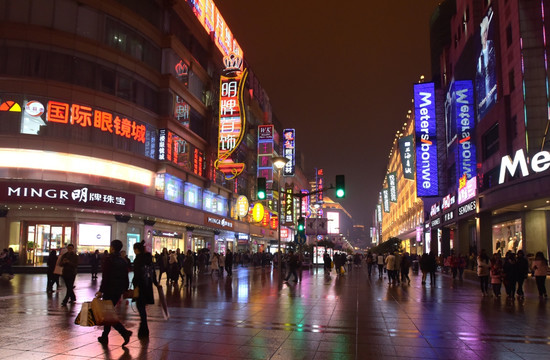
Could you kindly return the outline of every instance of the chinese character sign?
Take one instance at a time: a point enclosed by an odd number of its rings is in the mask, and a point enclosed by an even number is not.
[[[246,123],[245,118],[244,106],[242,97],[247,71],[242,72],[234,72],[227,76],[221,76],[220,84],[219,123],[218,150],[218,156],[214,166],[222,172],[227,180],[234,179],[244,170],[245,163],[234,163],[230,156],[237,148],[241,142],[244,136]]]
[[[258,125],[258,149],[257,172],[257,176],[266,178],[267,197],[272,199],[273,177],[273,168],[272,163],[274,136],[274,125]]]
[[[403,173],[404,179],[414,180],[414,153],[413,149],[414,143],[414,139],[413,135],[409,135],[398,140],[402,164]]]
[[[283,156],[289,160],[285,165],[283,172],[284,176],[295,176],[295,129],[283,129]]]
[[[389,196],[390,202],[397,203],[397,197],[398,199],[397,190],[397,181],[396,172],[393,172],[387,175],[387,179],[389,190]]]
[[[389,213],[390,211],[389,191],[389,190],[390,189],[386,188],[382,190],[384,212]]]
[[[293,188],[291,187],[286,187],[285,190],[284,195],[284,199],[285,203],[284,208],[283,220],[282,224],[285,225],[293,225],[294,223],[294,213]]]
[[[320,191],[317,195],[317,200],[318,202],[322,202],[323,200],[323,193],[322,191],[324,187],[324,173],[323,169],[317,169],[316,172],[316,190],[319,191]]]

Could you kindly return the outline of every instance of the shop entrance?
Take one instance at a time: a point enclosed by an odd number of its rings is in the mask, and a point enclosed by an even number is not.
[[[42,223],[27,223],[25,227],[25,233],[27,248],[27,264],[42,265],[47,259],[51,250],[58,250],[72,242],[73,228],[73,223],[50,223],[46,224]]]

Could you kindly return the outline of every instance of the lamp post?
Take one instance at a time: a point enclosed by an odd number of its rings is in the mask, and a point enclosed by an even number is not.
[[[281,216],[282,212],[280,184],[281,175],[281,171],[289,160],[284,157],[272,157],[272,162],[273,166],[276,170],[277,174],[278,198],[278,265],[279,281],[282,277],[282,260],[281,239]]]

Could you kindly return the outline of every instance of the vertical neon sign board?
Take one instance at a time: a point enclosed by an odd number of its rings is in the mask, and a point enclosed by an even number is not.
[[[438,186],[438,171],[437,150],[436,127],[435,96],[435,92],[434,83],[414,84],[415,121],[416,143],[416,163],[417,197],[437,196],[439,191]]]
[[[402,163],[403,173],[403,177],[406,179],[414,180],[414,155],[413,150],[414,140],[413,135],[409,135],[398,140]]]
[[[389,191],[389,190],[390,189],[386,188],[382,190],[384,212],[389,213],[390,211]]]
[[[285,165],[283,172],[284,176],[295,176],[295,129],[283,129],[283,156],[289,160]]]
[[[245,163],[234,163],[230,156],[238,147],[244,137],[246,121],[245,116],[243,98],[243,90],[247,74],[247,70],[241,72],[242,58],[237,57],[234,53],[224,58],[225,70],[226,76],[220,76],[219,125],[218,148],[218,155],[214,165],[216,169],[220,170],[224,175],[227,180],[234,179],[244,171]]]
[[[454,84],[452,110],[455,117],[456,131],[458,139],[458,143],[457,177],[457,183],[460,185],[459,179],[465,175],[468,180],[476,176],[476,148],[473,139],[473,133],[475,125],[475,119],[473,85],[472,81],[467,80],[465,81],[456,81]]]
[[[273,173],[272,158],[273,154],[274,132],[274,125],[258,125],[258,151],[257,172],[257,176],[266,178],[267,197],[271,199],[273,195],[272,191],[273,187]]]
[[[389,198],[390,202],[397,203],[398,196],[397,191],[397,174],[396,172],[392,172],[387,175],[387,181],[389,189]]]

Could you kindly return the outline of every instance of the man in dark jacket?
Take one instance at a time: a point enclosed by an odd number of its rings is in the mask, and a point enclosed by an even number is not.
[[[120,252],[123,246],[121,240],[112,240],[110,248],[110,253],[105,260],[103,268],[102,279],[99,292],[95,293],[97,297],[103,297],[104,300],[111,300],[114,306],[119,300],[125,290],[129,288],[128,269],[127,262],[122,258]],[[123,346],[129,343],[132,332],[128,330],[119,322],[112,326],[121,334],[124,339]],[[111,325],[105,325],[102,336],[98,337],[98,341],[104,345],[108,345],[108,335],[111,329]]]
[[[233,255],[231,251],[232,250],[227,249],[225,261],[225,269],[227,273],[227,274],[230,278],[232,275],[233,259]]]
[[[77,272],[78,260],[78,256],[75,252],[74,244],[68,244],[67,247],[67,252],[61,257],[60,264],[63,268],[62,273],[62,277],[66,285],[66,295],[62,303],[62,306],[66,306],[69,300],[73,303],[77,300],[74,291],[74,284]]]
[[[523,250],[519,250],[517,253],[516,268],[517,266],[517,293],[518,299],[524,299],[524,295],[523,286],[524,281],[527,277],[529,272],[529,266],[528,261],[525,257]]]

